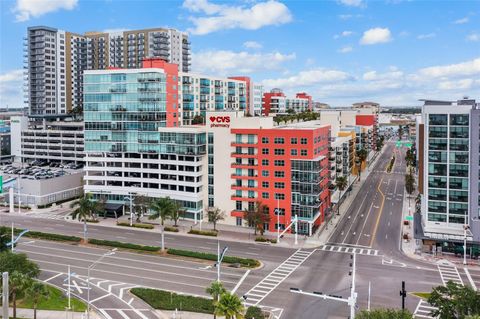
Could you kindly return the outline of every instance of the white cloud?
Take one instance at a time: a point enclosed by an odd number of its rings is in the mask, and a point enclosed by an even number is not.
[[[354,49],[350,46],[345,46],[338,50],[339,53],[348,53],[352,51]]]
[[[422,76],[434,78],[451,77],[468,76],[473,75],[480,74],[480,57],[473,60],[455,64],[429,67],[425,68],[419,70],[419,74]]]
[[[27,21],[31,18],[35,18],[50,12],[53,12],[61,9],[70,10],[74,9],[79,1],[77,0],[17,0],[16,4],[13,11],[16,15],[16,20],[20,22]]]
[[[360,18],[364,16],[361,14],[351,15],[353,14],[341,14],[337,16],[339,17],[338,18],[342,20],[347,20],[355,18]]]
[[[464,90],[467,89],[471,89],[472,87],[475,83],[480,84],[479,80],[476,81],[472,79],[468,78],[464,79],[463,79],[452,81],[443,81],[438,84],[438,88],[442,90],[455,90],[460,89]]]
[[[454,21],[453,23],[456,24],[464,24],[469,22],[469,18],[467,17],[465,17]]]
[[[392,39],[391,33],[389,29],[387,28],[380,28],[376,27],[378,28],[373,28],[368,30],[364,32],[362,37],[360,41],[360,44],[365,45],[372,45],[374,44],[390,42]]]
[[[354,34],[354,32],[352,31],[344,31],[339,34],[334,35],[334,38],[337,39],[341,37],[347,37]]]
[[[298,88],[309,87],[318,84],[323,83],[342,82],[348,80],[352,78],[348,73],[342,71],[331,69],[318,68],[316,69],[299,72],[298,74],[285,78],[271,79],[267,79],[262,82],[265,86],[271,88],[275,87],[286,88]]]
[[[472,42],[476,42],[480,41],[480,34],[476,33],[471,33],[473,34],[468,35],[466,38],[467,41]]]
[[[249,73],[268,70],[281,70],[286,62],[296,58],[296,54],[283,54],[278,52],[264,53],[235,52],[226,50],[220,50],[216,51],[205,51],[192,54],[192,65],[194,69],[193,72],[204,72],[208,74],[227,75]]]
[[[370,71],[363,74],[362,78],[366,81],[386,81],[402,79],[404,77],[404,73],[393,66],[388,72],[383,73],[379,73],[376,71]]]
[[[237,28],[249,30],[256,30],[269,25],[280,25],[292,21],[292,16],[286,5],[275,0],[269,0],[265,2],[255,3],[252,7],[221,5],[213,4],[205,0],[184,0],[183,7],[192,12],[198,14],[204,14],[207,16],[193,16],[189,18],[195,27],[188,30],[193,34],[202,35],[221,30]]]
[[[24,105],[23,98],[23,69],[19,69],[6,72],[7,73],[0,74],[0,107],[4,108],[5,106],[14,107],[21,107]]]
[[[258,49],[262,48],[262,44],[259,43],[255,41],[247,41],[243,43],[243,46],[246,48],[254,49]]]
[[[340,3],[346,6],[350,6],[359,7],[363,6],[364,4],[363,0],[339,0]]]
[[[426,39],[432,38],[436,37],[436,33],[429,33],[427,34],[421,34],[417,36],[417,39],[421,40]]]

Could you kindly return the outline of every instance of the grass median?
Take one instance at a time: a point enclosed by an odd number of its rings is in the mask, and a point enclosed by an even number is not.
[[[215,261],[218,259],[217,254],[201,252],[183,250],[175,249],[168,249],[167,254],[206,260]],[[251,268],[255,268],[260,266],[260,262],[257,260],[248,258],[244,258],[233,256],[224,256],[223,261],[224,263],[233,264],[239,264],[244,267]]]
[[[36,239],[41,239],[54,241],[73,242],[78,243],[82,240],[80,237],[51,233],[40,232],[36,231],[29,231],[22,236],[25,237]],[[24,231],[24,229],[14,228],[14,234],[17,235]],[[2,233],[11,231],[11,228],[3,226],[1,228]]]
[[[156,309],[167,310],[175,310],[202,313],[213,314],[214,307],[211,299],[199,297],[178,294],[171,292],[160,290],[144,288],[133,288],[129,291],[143,300],[152,307]]]
[[[41,300],[37,306],[38,311],[39,310],[64,311],[68,306],[68,299],[62,291],[50,285],[46,285],[49,292],[49,296],[48,299]],[[74,297],[71,297],[71,303],[72,311],[78,312],[82,312],[86,310],[86,304]],[[27,296],[18,302],[17,305],[18,308],[33,309],[33,303],[31,299]]]
[[[151,246],[135,244],[122,242],[106,240],[93,239],[89,239],[88,242],[91,244],[102,246],[106,246],[126,249],[140,251],[154,252],[158,252],[161,248],[157,246]]]

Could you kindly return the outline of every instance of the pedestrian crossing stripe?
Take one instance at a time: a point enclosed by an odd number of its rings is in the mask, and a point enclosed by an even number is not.
[[[380,256],[378,250],[367,248],[351,247],[336,245],[323,245],[316,250],[319,250],[332,252],[347,253],[351,254],[354,253],[360,255],[376,256]]]
[[[434,310],[439,309],[437,308],[432,306],[427,302],[425,300],[421,299],[418,304],[414,312],[414,318],[425,319],[435,319],[436,317],[431,316],[431,312]]]
[[[462,286],[464,285],[463,281],[456,267],[452,265],[442,265],[438,264],[437,266],[443,283],[446,287],[447,281],[451,281]]]

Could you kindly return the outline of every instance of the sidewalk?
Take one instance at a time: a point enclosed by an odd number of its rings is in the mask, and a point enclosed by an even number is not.
[[[37,319],[57,319],[61,318],[68,319],[82,319],[86,317],[84,312],[71,312],[67,313],[66,311],[57,311],[37,310]],[[33,309],[29,309],[17,308],[17,318],[28,319],[33,318]],[[99,316],[94,312],[90,312],[90,319],[104,319]],[[13,310],[11,306],[9,309],[9,315],[13,317]]]

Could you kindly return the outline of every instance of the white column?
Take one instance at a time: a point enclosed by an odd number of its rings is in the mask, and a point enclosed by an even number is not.
[[[9,211],[10,213],[14,213],[14,192],[13,187],[10,187],[9,190]]]

